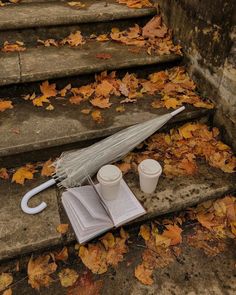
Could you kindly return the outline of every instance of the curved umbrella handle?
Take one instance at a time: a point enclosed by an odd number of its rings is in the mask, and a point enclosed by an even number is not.
[[[24,195],[21,201],[21,208],[25,213],[30,214],[36,214],[40,212],[46,208],[47,206],[48,205],[44,202],[43,202],[39,205],[33,208],[29,207],[28,208],[28,203],[31,198],[40,192],[51,186],[55,184],[57,182],[53,179],[52,179],[48,181],[31,190]]]

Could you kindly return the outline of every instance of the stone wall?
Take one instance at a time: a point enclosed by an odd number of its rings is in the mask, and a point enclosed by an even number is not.
[[[202,94],[212,99],[217,104],[217,110],[215,118],[215,123],[225,129],[225,140],[229,142],[236,148],[236,143],[232,141],[236,136],[236,130],[235,126],[236,120],[236,38],[235,16],[236,0],[157,0],[165,21],[174,32],[174,37],[179,41],[183,48],[188,66],[189,73],[198,85]]]

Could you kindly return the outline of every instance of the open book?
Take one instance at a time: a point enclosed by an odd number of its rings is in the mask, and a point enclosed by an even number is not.
[[[119,195],[115,200],[107,201],[101,196],[100,184],[93,184],[79,187],[71,188],[62,194],[62,202],[75,233],[79,243],[84,243],[114,227],[118,227],[146,213],[145,209],[141,205],[122,178]]]

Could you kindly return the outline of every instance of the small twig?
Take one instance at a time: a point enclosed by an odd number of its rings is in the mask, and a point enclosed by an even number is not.
[[[15,282],[8,286],[4,289],[2,290],[3,292],[8,289],[13,287],[23,281],[27,278],[28,278],[28,274],[27,276],[23,278],[18,281]]]

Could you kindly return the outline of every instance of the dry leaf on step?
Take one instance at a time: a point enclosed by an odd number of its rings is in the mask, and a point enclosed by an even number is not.
[[[67,233],[69,228],[69,224],[61,224],[57,226],[57,232],[61,233],[62,234],[66,234]]]
[[[102,34],[98,36],[97,35],[96,40],[100,42],[104,42],[109,40],[109,38],[107,34]]]
[[[66,288],[72,286],[77,280],[79,276],[77,272],[75,270],[67,268],[63,269],[59,274],[59,278],[62,286]]]
[[[153,270],[149,269],[144,266],[144,264],[139,264],[135,269],[135,276],[142,284],[147,285],[152,285],[154,281],[153,280],[151,276],[152,276],[153,272]]]
[[[50,262],[51,256],[49,255],[43,255],[45,256],[41,256],[37,257],[34,261],[33,256],[29,260],[27,269],[28,277],[28,282],[31,286],[33,288],[39,290],[42,286],[48,287],[53,281],[51,274],[52,274],[56,271],[57,267],[56,263],[54,262]]]
[[[41,175],[42,176],[48,176],[48,177],[52,175],[54,173],[55,169],[55,168],[53,165],[52,167],[53,161],[50,159],[44,163],[42,168]]]
[[[25,51],[26,49],[23,42],[17,41],[15,43],[11,44],[7,41],[5,41],[2,49],[0,49],[4,52],[16,52]]]
[[[67,2],[68,5],[72,7],[79,8],[81,8],[85,7],[85,4],[80,3],[82,2],[76,1],[70,1],[72,2]]]
[[[26,166],[18,168],[15,173],[14,173],[12,178],[12,182],[15,182],[19,184],[23,185],[26,179],[30,180],[33,179],[34,173],[38,171],[36,169],[35,171],[35,166],[30,164],[27,164]]]
[[[12,294],[12,289],[11,288],[6,290],[5,290],[2,295],[12,295],[13,293]]]
[[[11,274],[9,273],[1,273],[0,276],[0,292],[2,291],[10,285],[12,284],[13,280],[13,278]]]
[[[0,178],[5,180],[9,179],[9,175],[6,168],[0,168]]]
[[[0,112],[2,112],[8,109],[12,109],[13,108],[12,101],[4,101],[0,100]]]
[[[67,44],[73,47],[74,47],[84,44],[85,42],[82,35],[80,31],[76,31],[75,33],[72,33],[67,37],[60,42],[64,45]]]
[[[109,98],[97,97],[93,98],[95,99],[90,100],[90,102],[93,106],[101,108],[101,109],[110,108],[111,104],[112,105],[109,100]]]
[[[57,95],[56,84],[51,84],[50,85],[48,81],[44,81],[40,86],[40,89],[42,93],[45,98],[54,97]]]
[[[55,252],[53,253],[55,258],[55,260],[66,261],[68,259],[69,255],[68,256],[68,251],[67,247],[65,247],[59,252]]]
[[[93,120],[98,123],[102,123],[103,122],[103,118],[101,112],[102,111],[96,110],[92,112],[91,115]]]

